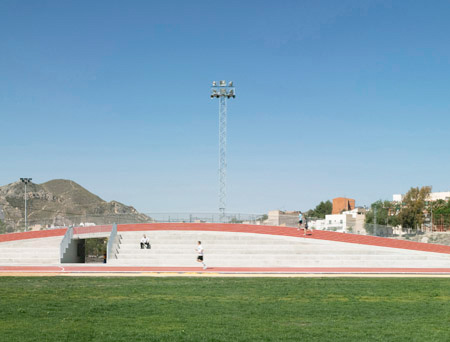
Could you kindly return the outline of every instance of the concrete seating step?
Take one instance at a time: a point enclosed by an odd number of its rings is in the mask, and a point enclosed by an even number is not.
[[[372,262],[350,261],[346,260],[340,261],[334,260],[325,262],[316,259],[310,260],[305,260],[297,262],[290,260],[265,260],[257,262],[243,259],[235,260],[211,259],[209,258],[204,260],[209,267],[267,267],[268,262],[275,267],[359,267],[363,268],[368,267],[386,267],[386,262]],[[116,265],[149,266],[190,266],[201,265],[194,260],[161,260],[151,261],[135,259],[123,260],[109,260],[108,264]],[[435,262],[431,264],[427,262],[416,262],[412,263],[407,261],[402,262],[389,263],[389,267],[408,268],[432,267],[441,268],[445,268],[449,267],[449,263],[439,263]]]
[[[0,265],[13,264],[19,265],[26,264],[30,265],[37,264],[59,264],[59,258],[40,258],[34,257],[36,258],[0,258]]]
[[[192,231],[154,231],[145,233],[150,240],[152,249],[141,249],[139,243],[144,232],[121,232],[120,244],[118,245],[116,259],[109,261],[118,265],[180,266],[197,266],[195,249],[197,240],[201,240],[205,249],[205,262],[219,266],[241,267],[245,266],[264,267],[268,265],[282,267],[316,266],[321,267],[384,267],[388,266],[415,267],[432,264],[436,267],[450,266],[450,255],[391,248],[380,246],[370,246],[345,242],[309,239],[300,239],[296,237],[276,236],[256,234]]]

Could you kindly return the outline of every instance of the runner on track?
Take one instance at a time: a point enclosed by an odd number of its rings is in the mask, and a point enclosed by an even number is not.
[[[207,267],[204,261],[204,249],[201,244],[201,241],[198,241],[198,245],[196,249],[196,250],[198,254],[197,258],[197,262],[201,262],[203,266],[203,269],[207,269]]]

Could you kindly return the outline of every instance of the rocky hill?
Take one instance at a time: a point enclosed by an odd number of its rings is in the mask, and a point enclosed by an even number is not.
[[[101,224],[120,223],[133,223],[150,222],[151,218],[139,212],[134,208],[115,201],[107,202],[71,180],[56,179],[40,184],[31,183],[27,185],[27,194],[28,228],[36,230],[60,226],[77,225],[89,223]],[[23,231],[25,226],[24,213],[24,184],[20,181],[0,187],[0,232],[5,232]]]

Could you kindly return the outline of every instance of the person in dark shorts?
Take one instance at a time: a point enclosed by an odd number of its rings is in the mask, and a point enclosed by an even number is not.
[[[300,230],[302,226],[303,222],[303,215],[301,211],[299,211],[299,217],[298,226],[298,230]]]
[[[198,245],[196,249],[196,250],[198,254],[197,258],[197,262],[201,262],[203,266],[203,269],[206,269],[207,267],[204,261],[204,250],[201,244],[201,241],[198,241]]]
[[[309,227],[307,218],[305,216],[304,221],[305,222],[304,227],[305,235],[312,235],[312,231],[309,230]]]

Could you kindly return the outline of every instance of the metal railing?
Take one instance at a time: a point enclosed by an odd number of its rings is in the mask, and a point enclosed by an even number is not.
[[[66,251],[70,244],[73,237],[73,229],[74,228],[70,227],[68,228],[67,228],[66,232],[60,244],[60,260],[62,260]]]
[[[108,240],[107,249],[107,260],[109,260],[114,257],[115,259],[117,251],[117,250],[116,246],[118,238],[117,231],[117,224],[114,223],[112,227],[111,233]]]
[[[203,212],[182,212],[176,213],[170,212],[168,213],[146,213],[147,216],[151,217],[152,222],[171,223],[171,222],[175,223],[179,222],[180,223],[237,223],[237,224],[241,223],[256,224],[262,221],[264,215],[243,213],[231,213]]]

